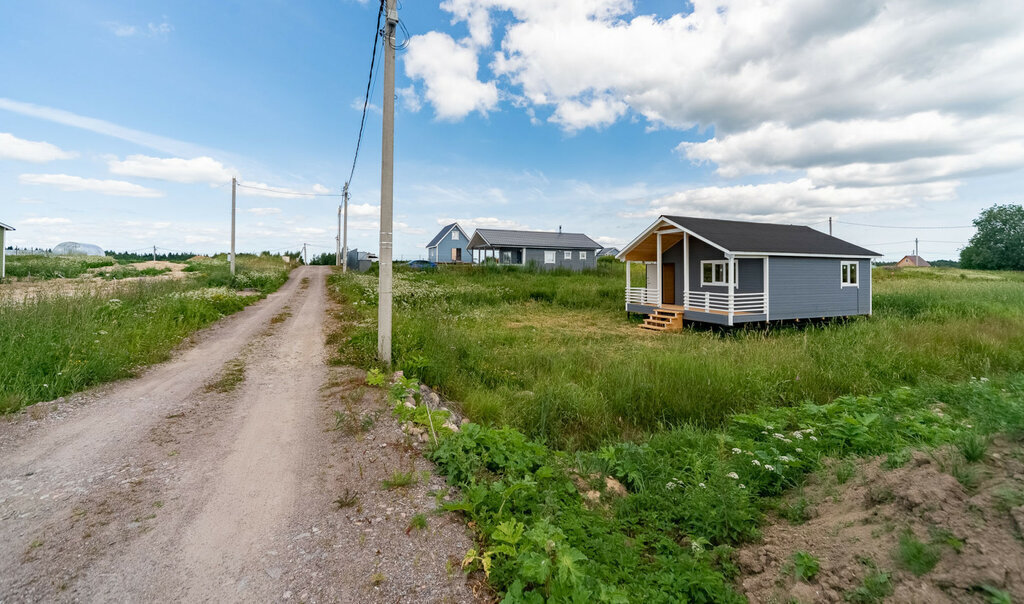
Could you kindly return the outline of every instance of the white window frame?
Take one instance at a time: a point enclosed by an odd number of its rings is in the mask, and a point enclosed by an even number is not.
[[[556,264],[556,251],[552,250],[544,250],[544,264]]]
[[[572,252],[569,250],[564,250],[563,253],[563,259],[566,260],[571,260],[572,256]]]
[[[501,264],[512,264],[512,252],[509,250],[503,250],[501,253]]]
[[[840,261],[840,275],[841,287],[859,287],[860,276],[859,261]],[[854,276],[852,282],[850,281],[848,267],[854,266]]]
[[[730,276],[729,271],[729,260],[709,260],[701,261],[700,273],[701,279],[701,286],[730,286],[729,280]],[[713,278],[716,269],[712,268],[713,281],[706,281],[704,269],[705,265],[722,266],[723,280],[720,281]],[[732,260],[732,268],[736,278],[735,283],[738,288],[738,260]]]
[[[580,251],[579,254],[579,260],[587,260],[587,252],[585,251]]]
[[[455,241],[460,240],[459,232],[457,230],[453,230],[451,234],[451,240]]]

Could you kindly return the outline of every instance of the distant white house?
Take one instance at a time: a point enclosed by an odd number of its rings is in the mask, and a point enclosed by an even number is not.
[[[4,223],[0,222],[0,279],[5,278],[6,262],[6,252],[5,235],[6,231],[14,231],[14,228]]]

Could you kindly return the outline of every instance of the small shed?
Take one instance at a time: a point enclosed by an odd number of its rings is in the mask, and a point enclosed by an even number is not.
[[[526,265],[532,264],[545,269],[565,268],[571,270],[595,269],[597,252],[603,247],[583,233],[563,233],[561,229],[557,232],[490,229],[477,229],[472,238],[468,247],[473,252],[479,251],[482,260],[488,257],[494,258],[499,264]]]
[[[620,249],[613,247],[605,247],[600,250],[597,254],[598,257],[611,256],[615,256],[619,253]]]
[[[725,325],[774,320],[796,320],[871,314],[871,259],[880,254],[805,226],[662,215],[616,256],[626,262],[625,307],[627,311],[648,315],[644,328],[661,331],[681,328],[683,320]],[[647,287],[632,287],[629,267],[638,263],[646,266]]]
[[[468,249],[469,237],[457,222],[445,226],[427,245],[428,255],[428,260],[437,263],[464,263],[473,261]]]
[[[898,267],[929,267],[932,265],[918,255],[906,255],[895,265]]]
[[[0,222],[0,280],[6,277],[6,250],[5,235],[6,231],[14,231],[14,228],[4,223]]]
[[[353,271],[364,272],[370,269],[374,261],[378,260],[377,256],[368,252],[360,251],[356,248],[348,251],[347,262],[347,267]]]

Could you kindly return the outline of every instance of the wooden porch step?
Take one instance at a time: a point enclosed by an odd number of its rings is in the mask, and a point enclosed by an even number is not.
[[[641,329],[663,332],[670,331],[681,331],[683,324],[683,312],[679,311],[659,308],[652,314],[647,316],[644,321],[640,326]]]

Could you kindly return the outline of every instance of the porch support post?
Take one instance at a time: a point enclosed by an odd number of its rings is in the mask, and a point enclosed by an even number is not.
[[[684,290],[683,305],[684,309],[688,306],[689,300],[690,279],[689,275],[690,255],[689,249],[690,247],[690,235],[685,232],[683,241],[684,247],[683,263]]]
[[[769,309],[769,257],[765,256],[763,260],[763,304],[766,322],[770,320]]]
[[[728,298],[728,323],[731,327],[734,323],[734,300],[736,280],[736,272],[738,272],[738,262],[735,262],[733,255],[727,255],[727,264],[729,277]]]
[[[662,237],[661,233],[656,234],[657,242],[657,272],[656,276],[657,290],[657,306],[661,307],[663,298],[662,289],[662,279],[663,275],[662,270]]]
[[[626,304],[628,310],[628,291],[631,286],[631,266],[632,262],[628,260],[626,262],[626,295],[627,299]]]

